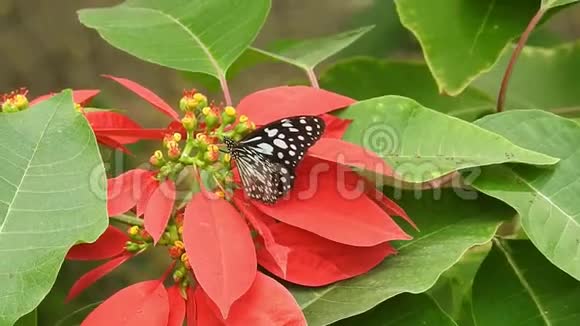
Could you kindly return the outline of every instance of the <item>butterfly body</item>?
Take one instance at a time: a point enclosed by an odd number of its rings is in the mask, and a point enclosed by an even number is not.
[[[307,150],[323,135],[325,124],[321,118],[314,116],[297,116],[282,119],[275,121],[252,132],[238,142],[225,137],[224,141],[232,158],[236,163],[245,193],[251,198],[271,205],[292,189],[295,177],[295,169],[304,156]]]

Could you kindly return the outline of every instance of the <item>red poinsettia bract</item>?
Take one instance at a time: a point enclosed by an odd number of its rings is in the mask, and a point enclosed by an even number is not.
[[[319,89],[299,86],[273,88],[252,94],[241,101],[236,109],[209,104],[204,96],[196,92],[186,93],[179,106],[185,114],[181,121],[183,131],[164,136],[163,148],[151,155],[152,170],[138,169],[126,172],[108,181],[108,209],[110,217],[128,213],[137,223],[125,233],[110,227],[97,242],[74,247],[69,254],[69,259],[109,259],[106,263],[82,276],[72,288],[69,299],[131,257],[155,246],[165,246],[174,262],[169,268],[174,285],[166,289],[163,284],[164,278],[135,284],[116,293],[92,312],[82,325],[95,325],[120,321],[128,325],[181,325],[186,318],[188,325],[306,325],[304,316],[288,290],[271,278],[257,271],[258,264],[280,279],[306,286],[321,286],[364,274],[395,252],[389,241],[411,239],[390,217],[397,214],[412,223],[404,211],[350,167],[358,167],[378,174],[391,175],[392,171],[379,157],[360,147],[339,139],[350,123],[328,113],[354,103],[350,98]],[[271,206],[248,199],[240,188],[235,166],[228,154],[219,150],[224,136],[239,139],[254,129],[256,124],[263,125],[281,118],[296,115],[320,115],[328,126],[322,139],[308,151],[308,155],[297,167],[294,187],[288,195]],[[182,179],[188,180],[186,190],[178,190]],[[157,105],[164,107],[164,102],[157,97]],[[133,88],[143,87],[130,82]]]
[[[162,139],[167,129],[150,129],[144,128],[128,117],[120,113],[108,110],[91,109],[93,110],[82,110],[95,97],[101,92],[98,90],[75,90],[73,93],[73,100],[82,111],[94,132],[98,142],[108,147],[120,150],[126,153],[130,153],[125,145],[134,143],[143,139]],[[174,121],[177,121],[178,115],[172,108],[151,91],[129,80],[107,75],[103,76],[113,80],[132,91],[152,105],[156,109],[170,118]],[[40,96],[31,101],[29,105],[34,105],[55,95],[51,93]]]

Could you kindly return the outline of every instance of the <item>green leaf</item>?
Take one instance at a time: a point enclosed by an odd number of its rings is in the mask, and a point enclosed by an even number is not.
[[[206,73],[220,79],[225,77],[227,70],[252,42],[266,19],[270,6],[270,0],[235,1],[231,0],[194,1],[172,0],[157,1],[153,0],[128,0],[121,5],[109,8],[87,9],[79,11],[80,21],[88,27],[96,29],[103,38],[112,45],[143,60],[185,71]]]
[[[77,242],[93,242],[104,230],[108,222],[106,207],[105,172],[93,133],[84,117],[74,109],[71,91],[65,91],[24,111],[10,114],[0,114],[0,147],[2,151],[0,169],[0,325],[11,325],[20,317],[34,309],[49,291],[54,282],[67,250]]]
[[[488,70],[495,64],[506,45],[523,31],[534,14],[539,8],[539,1],[523,0],[502,1],[494,0],[441,0],[437,1],[427,0],[395,0],[402,24],[413,33],[421,45],[427,63],[437,82],[440,92],[455,95],[460,93],[480,74]]]
[[[293,287],[292,291],[303,310],[310,326],[323,325],[365,312],[382,302],[403,292],[420,293],[429,289],[443,272],[455,264],[470,247],[489,242],[502,220],[513,215],[513,210],[500,202],[481,195],[476,199],[469,200],[460,193],[450,189],[446,190],[439,189],[435,191],[394,193],[390,198],[396,198],[398,202],[416,222],[421,232],[408,231],[415,236],[413,240],[395,243],[399,253],[395,256],[389,257],[381,264],[366,274],[352,279],[320,288],[311,288]]]
[[[423,182],[435,179],[457,170],[473,167],[510,162],[517,162],[540,165],[548,165],[556,163],[558,159],[540,153],[536,153],[513,144],[503,137],[465,121],[428,109],[410,99],[397,96],[385,96],[359,102],[337,113],[342,118],[353,120],[343,138],[351,143],[359,144],[381,156],[390,165],[401,180],[412,182]]]
[[[460,319],[470,315],[465,313],[465,310],[470,308],[471,302],[471,291],[473,280],[479,267],[488,253],[491,247],[490,243],[483,246],[478,246],[471,249],[451,268],[444,273],[433,287],[428,292],[437,303],[439,307],[452,317],[454,320],[459,321]],[[460,325],[465,326],[465,321]]]
[[[38,324],[38,316],[37,311],[35,308],[34,310],[27,314],[21,317],[15,324],[15,326],[37,326]]]
[[[561,158],[560,163],[549,169],[542,169],[531,166],[510,165],[485,168],[473,184],[478,190],[502,200],[516,209],[520,215],[522,227],[531,240],[551,262],[580,281],[580,205],[578,194],[580,190],[580,153],[578,149],[580,145],[580,126],[574,122],[543,111],[531,110],[520,110],[489,116],[476,122],[479,126],[502,135],[517,145],[548,155]]]
[[[375,25],[373,29],[358,40],[356,47],[350,47],[341,52],[338,56],[344,58],[363,55],[377,57],[387,57],[401,51],[412,51],[416,49],[411,36],[399,21],[396,11],[394,1],[374,0],[369,0],[366,5],[351,13],[347,19],[346,26],[353,27],[367,25]]]
[[[270,61],[274,61],[275,60],[262,54],[254,51],[249,47],[229,68],[226,73],[226,78],[229,82],[233,80],[243,71],[259,64]],[[217,92],[221,90],[220,81],[208,75],[201,73],[189,72],[185,72],[181,74],[190,82],[198,88],[201,87],[205,88],[208,92]]]
[[[343,61],[332,66],[320,77],[320,84],[322,88],[333,91],[360,100],[381,96],[385,94],[409,97],[432,109],[466,120],[471,121],[495,110],[495,103],[491,98],[478,90],[468,88],[460,95],[453,97],[440,94],[427,66],[423,63],[417,62],[397,62],[380,60],[369,58],[357,58]]]
[[[546,9],[549,9],[574,3],[578,2],[580,0],[542,0],[542,7]]]
[[[373,28],[373,26],[368,26],[341,33],[336,35],[313,39],[285,41],[274,45],[270,48],[264,50],[256,48],[252,48],[252,50],[277,60],[291,64],[306,70],[311,70],[320,63],[348,46],[354,42]]]
[[[332,325],[339,326],[387,326],[391,325],[396,326],[414,326],[418,325],[445,326],[454,326],[458,325],[427,295],[423,294],[400,294],[390,300],[384,302],[366,313],[343,320]]]
[[[476,322],[480,325],[547,325],[580,325],[580,283],[550,264],[534,247],[529,241],[521,240],[509,241],[495,242],[494,246],[478,272],[474,283],[473,294],[473,309]]]
[[[576,91],[580,88],[580,81],[577,72],[580,68],[580,42],[575,42],[552,48],[530,47],[525,47],[522,52],[514,69],[510,82],[506,98],[506,109],[534,109],[551,110],[555,113],[580,115],[580,92]],[[497,96],[503,75],[509,61],[510,54],[506,53],[495,67],[490,72],[483,75],[474,82],[474,86],[492,96]]]

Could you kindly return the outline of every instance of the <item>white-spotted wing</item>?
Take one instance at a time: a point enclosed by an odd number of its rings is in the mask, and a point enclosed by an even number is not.
[[[298,116],[280,119],[250,133],[237,143],[229,139],[225,139],[228,150],[235,161],[240,175],[245,193],[251,198],[270,204],[275,202],[292,188],[295,176],[294,169],[303,158],[306,152],[323,134],[325,126],[324,120],[315,116]]]

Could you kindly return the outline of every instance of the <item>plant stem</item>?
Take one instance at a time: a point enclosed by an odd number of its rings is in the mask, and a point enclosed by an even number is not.
[[[509,62],[502,80],[497,102],[497,106],[496,111],[501,113],[504,109],[505,101],[507,90],[513,69],[522,50],[528,40],[529,36],[541,19],[546,12],[546,8],[540,8],[533,18],[531,20],[526,28],[522,34],[512,55]]]
[[[313,69],[314,68],[305,68],[305,70],[306,72],[312,87],[316,88],[320,88],[316,75]]]
[[[116,220],[120,222],[128,225],[132,225],[143,226],[144,224],[143,220],[137,217],[125,214],[120,215],[116,216],[111,216],[110,219]]]
[[[228,86],[226,77],[225,75],[221,75],[219,79],[220,81],[220,85],[222,89],[224,96],[224,100],[225,98],[226,105],[230,106],[232,105],[232,101],[230,91]]]

